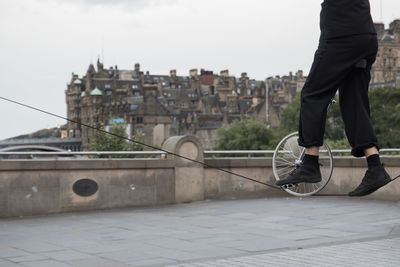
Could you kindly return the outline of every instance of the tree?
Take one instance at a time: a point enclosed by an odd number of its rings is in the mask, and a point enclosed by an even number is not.
[[[242,120],[235,120],[229,125],[222,127],[217,130],[218,141],[215,150],[262,150],[269,149],[271,145],[271,141],[273,137],[272,131],[268,129],[266,125],[251,119],[246,119]]]
[[[99,129],[102,131],[95,131],[95,135],[91,136],[89,146],[89,150],[94,151],[142,151],[143,149],[139,144],[127,140],[107,133],[103,124],[101,124]],[[110,126],[109,132],[116,135],[126,138],[128,137],[126,133],[126,128],[124,124],[114,124]],[[138,135],[132,139],[140,141],[144,138]],[[113,155],[113,157],[127,157],[129,156],[123,155]],[[104,155],[98,157],[109,157]],[[128,157],[133,157],[132,155]]]
[[[329,109],[327,114],[327,118],[325,128],[325,138],[335,141],[341,140],[345,138],[344,125],[343,121],[341,116],[340,107],[338,103],[338,98],[336,95],[335,98],[336,104],[332,104]],[[295,131],[298,131],[299,122],[300,114],[300,94],[298,94],[288,106],[283,110],[281,118],[281,124],[278,130],[280,136],[283,135],[283,136]]]
[[[389,148],[400,147],[400,89],[392,87],[377,87],[370,91],[369,95],[371,114],[371,121],[377,136],[379,144],[383,148]],[[338,104],[331,105],[329,112],[328,110],[325,132],[325,138],[328,144],[333,148],[350,148],[344,130],[344,124],[341,116],[340,107],[337,96],[334,97]],[[275,133],[277,142],[286,135],[290,133],[298,130],[298,125],[300,110],[300,95],[299,93],[282,113],[281,120],[281,125]]]
[[[378,139],[378,142],[382,148],[395,148],[400,147],[400,88],[388,87],[378,87],[370,91],[371,120]]]

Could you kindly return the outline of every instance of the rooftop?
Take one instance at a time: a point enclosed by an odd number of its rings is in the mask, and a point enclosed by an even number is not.
[[[93,95],[100,95],[101,96],[102,95],[102,91],[97,88],[96,88],[92,90],[90,94]]]

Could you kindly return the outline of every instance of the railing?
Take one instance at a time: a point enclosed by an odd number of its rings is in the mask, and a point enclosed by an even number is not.
[[[167,153],[163,151],[83,151],[85,152],[67,151],[63,152],[55,151],[46,152],[42,151],[35,151],[13,152],[9,151],[5,152],[0,152],[0,156],[27,156],[31,157],[38,156],[92,156],[133,156],[142,156],[145,158],[144,156],[158,156],[164,159]],[[274,153],[274,150],[227,150],[223,151],[215,150],[204,150],[204,157],[215,157],[217,154],[219,158],[224,155],[239,155],[237,156],[243,155],[250,158],[254,155],[267,155],[272,157]],[[331,151],[333,155],[338,154],[350,154],[352,150],[348,149],[332,149]],[[380,152],[382,154],[391,153],[400,154],[400,148],[391,148],[389,149],[381,149]]]
[[[164,159],[167,153],[162,151],[84,151],[86,152],[68,151],[63,152],[55,151],[35,151],[13,152],[0,152],[0,160],[3,156],[7,157],[11,156],[13,159],[19,156],[21,158],[28,158],[33,159],[43,157],[51,157],[49,156],[60,158],[77,158],[75,157],[83,158],[88,158],[88,156],[102,157],[107,156],[111,158],[113,156],[136,156],[136,158],[146,158],[157,156]]]
[[[227,151],[207,150],[209,151],[204,151],[204,155],[208,155],[212,156],[219,155],[228,154],[247,155],[248,158],[252,157],[252,155],[269,155],[272,157],[275,151],[273,150],[235,150]],[[351,154],[351,149],[330,149],[334,157],[335,155],[336,154]],[[382,154],[389,153],[396,153],[400,154],[400,148],[390,148],[386,149],[380,149],[380,153]],[[320,150],[320,152],[328,152],[325,150]],[[286,151],[287,152],[290,153],[290,151]],[[282,151],[280,152],[286,152]]]

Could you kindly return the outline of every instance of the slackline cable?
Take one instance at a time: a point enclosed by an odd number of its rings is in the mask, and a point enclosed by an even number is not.
[[[282,188],[277,186],[262,182],[246,176],[236,173],[230,171],[219,167],[213,166],[204,162],[189,158],[173,152],[168,151],[158,147],[154,146],[132,139],[112,133],[93,126],[70,119],[32,106],[13,100],[0,96],[0,99],[40,112],[74,123],[105,133],[110,135],[136,143],[140,145],[164,152],[168,154],[182,158],[205,166],[211,168],[236,176],[257,183],[267,186],[271,188],[279,190],[283,190]],[[315,194],[315,196],[347,196],[347,194]],[[399,175],[391,180],[394,181],[400,178],[400,175]]]
[[[75,123],[110,135],[136,143],[140,145],[164,152],[168,154],[182,158],[199,164],[203,165],[207,167],[216,169],[235,176],[255,182],[278,190],[282,190],[281,187],[262,182],[246,176],[236,173],[230,171],[222,168],[213,166],[204,162],[203,162],[183,156],[173,152],[168,151],[158,147],[154,146],[132,139],[112,133],[93,126],[70,119],[64,117],[32,106],[13,100],[0,96],[0,99],[28,108],[34,110],[62,119],[66,120],[70,122]]]

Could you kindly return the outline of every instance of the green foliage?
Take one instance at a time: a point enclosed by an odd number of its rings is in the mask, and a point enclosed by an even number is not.
[[[281,114],[281,120],[280,127],[277,131],[281,131],[283,135],[286,135],[292,132],[298,131],[299,120],[300,116],[300,94],[297,94],[297,95],[292,101],[283,111]]]
[[[379,87],[374,89],[370,91],[369,98],[370,98],[371,114],[372,123],[378,139],[378,143],[380,144],[381,148],[396,148],[400,147],[400,88],[388,87]]]
[[[221,128],[217,131],[218,141],[215,150],[257,150],[274,149],[281,139],[288,134],[293,132],[298,131],[298,127],[300,112],[300,94],[298,94],[288,106],[284,110],[281,115],[281,126],[272,132],[265,125],[249,119],[234,122],[228,126]],[[372,89],[369,93],[372,123],[378,138],[381,148],[393,148],[400,147],[400,90],[392,87],[380,87]],[[350,149],[351,147],[347,140],[344,129],[344,125],[341,114],[338,97],[336,94],[335,99],[337,103],[330,106],[327,116],[325,131],[325,140],[332,149]]]
[[[369,94],[372,124],[377,135],[378,141],[382,148],[393,148],[400,147],[400,89],[391,87],[377,87],[370,91]],[[337,103],[331,106],[328,112],[325,131],[325,137],[331,148],[338,149],[346,149],[350,148],[345,134],[343,121],[341,116],[340,107],[337,96],[334,97]],[[300,111],[300,94],[298,94],[287,108],[282,112],[281,119],[281,127],[274,132],[277,145],[281,138],[290,133],[298,130],[298,126]]]
[[[281,117],[281,125],[277,132],[279,136],[283,137],[288,134],[292,132],[298,131],[299,122],[300,116],[300,94],[298,94],[288,106],[283,111]],[[338,103],[338,98],[339,97],[335,96],[336,104],[331,105],[328,111],[325,129],[325,137],[329,139],[336,140],[340,140],[345,138],[344,125],[343,121],[341,116],[340,107]]]
[[[246,119],[239,121],[237,120],[233,121],[230,125],[222,127],[217,130],[218,140],[215,150],[263,150],[270,149],[271,145],[271,141],[273,137],[272,131],[267,128],[267,126],[254,120],[250,119]]]
[[[351,147],[346,137],[342,139],[335,140],[329,139],[325,139],[325,141],[329,146],[332,149],[351,149]]]
[[[94,135],[90,137],[89,150],[94,151],[143,151],[142,147],[136,143],[128,141],[128,140],[109,134],[105,132],[105,128],[102,123],[99,128],[103,131],[96,131]],[[109,132],[113,134],[127,138],[126,129],[125,125],[121,124],[115,124],[110,127]],[[111,157],[117,157],[121,158],[122,157],[126,158],[127,157],[135,157],[132,155],[112,155]],[[142,141],[143,136],[135,136],[134,140]],[[109,157],[105,155],[97,156],[102,158]]]

